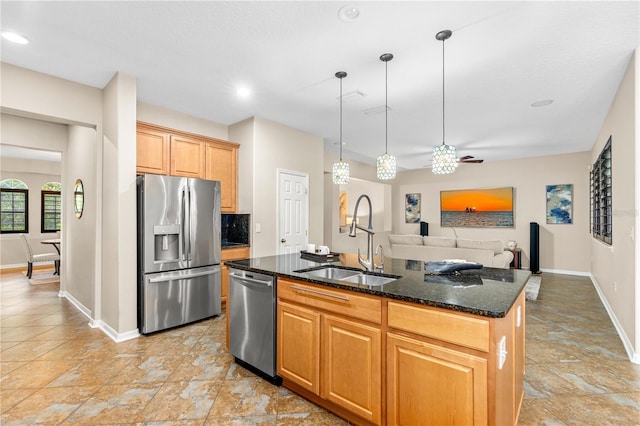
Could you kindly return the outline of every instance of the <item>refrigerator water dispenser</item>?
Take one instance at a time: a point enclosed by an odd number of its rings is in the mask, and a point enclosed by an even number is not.
[[[178,224],[171,225],[156,225],[153,227],[154,237],[154,263],[178,262],[179,258],[179,238],[180,228]]]

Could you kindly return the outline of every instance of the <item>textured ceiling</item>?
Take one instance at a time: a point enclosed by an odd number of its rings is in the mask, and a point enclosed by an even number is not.
[[[1,29],[19,31],[32,41],[25,47],[2,41],[1,60],[5,62],[102,89],[117,71],[137,77],[138,100],[225,124],[231,124],[255,115],[323,137],[326,150],[337,154],[339,133],[339,80],[333,76],[337,70],[349,73],[343,81],[345,94],[357,93],[345,99],[343,122],[344,157],[372,164],[385,148],[385,65],[378,58],[383,52],[395,55],[388,65],[388,152],[397,156],[400,169],[419,169],[430,163],[432,146],[442,143],[442,44],[434,35],[444,28],[454,32],[445,45],[446,143],[456,145],[459,155],[473,155],[489,161],[590,150],[634,50],[639,46],[639,5],[638,1],[576,2],[541,1],[537,2],[419,2],[247,1],[130,2],[1,2]],[[338,19],[338,9],[347,4],[357,6],[361,15],[352,23]],[[253,93],[248,99],[239,99],[234,92],[239,85],[250,87]],[[533,102],[551,98],[555,102],[543,108],[530,107]]]

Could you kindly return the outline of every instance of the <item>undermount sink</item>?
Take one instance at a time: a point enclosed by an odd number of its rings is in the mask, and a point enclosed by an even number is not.
[[[385,275],[372,273],[365,273],[359,270],[349,269],[337,266],[328,265],[318,267],[294,271],[294,272],[301,273],[311,278],[320,278],[329,279],[370,286],[380,286],[394,281],[402,277],[398,276]]]
[[[303,273],[309,276],[337,280],[342,280],[346,278],[360,273],[356,270],[337,268],[339,267],[327,266],[322,266],[324,267],[296,271],[294,272]]]
[[[359,273],[342,279],[342,281],[346,281],[359,284],[370,286],[380,286],[394,281],[399,278],[377,275],[373,275],[369,274]]]

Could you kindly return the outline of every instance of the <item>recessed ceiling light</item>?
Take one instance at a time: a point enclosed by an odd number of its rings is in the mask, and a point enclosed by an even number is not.
[[[29,40],[25,37],[17,33],[9,31],[3,31],[1,34],[2,38],[17,44],[28,44]]]
[[[338,16],[342,21],[347,22],[354,22],[359,16],[360,12],[357,7],[350,5],[341,7],[338,12]]]
[[[540,100],[532,103],[531,106],[534,107],[543,107],[551,104],[552,102],[553,104],[553,99],[547,99],[543,100]]]
[[[251,95],[251,91],[249,88],[245,87],[239,87],[236,92],[239,97],[243,98],[247,98]]]

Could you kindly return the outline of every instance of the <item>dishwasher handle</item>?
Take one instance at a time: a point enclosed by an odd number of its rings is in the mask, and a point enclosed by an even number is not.
[[[164,273],[157,277],[149,278],[147,282],[151,283],[167,282],[170,281],[179,280],[190,279],[203,276],[215,274],[221,270],[217,268],[205,271],[193,272],[184,274],[172,273]]]
[[[273,286],[273,281],[271,280],[261,280],[247,277],[235,274],[232,272],[231,274],[230,272],[230,277],[251,283],[256,284],[265,285],[269,287]]]

